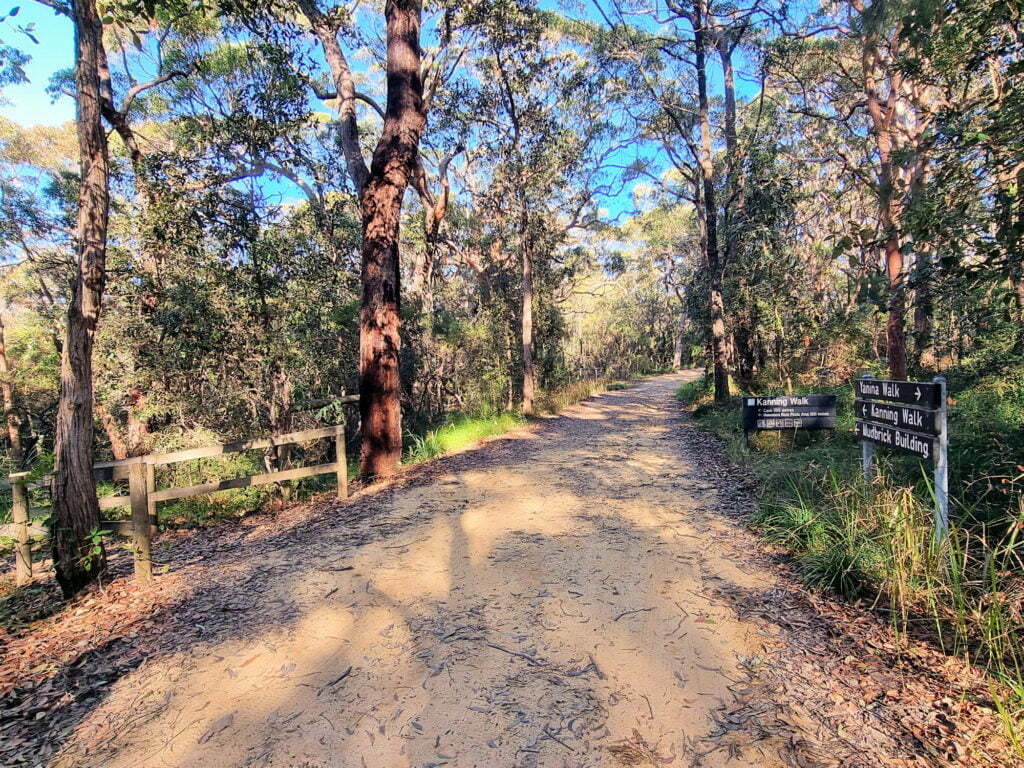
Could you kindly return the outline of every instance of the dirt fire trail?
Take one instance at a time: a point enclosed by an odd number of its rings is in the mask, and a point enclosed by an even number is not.
[[[81,721],[55,764],[70,766],[221,768],[232,766],[419,768],[426,766],[703,766],[924,765],[899,721],[907,715],[904,703],[864,705],[864,691],[847,677],[839,688],[831,682],[846,663],[874,664],[827,645],[831,632],[810,618],[729,511],[737,506],[735,486],[698,455],[707,438],[683,418],[671,394],[692,372],[646,380],[629,390],[602,395],[542,424],[438,462],[421,476],[333,507],[311,535],[281,537],[256,566],[236,558],[206,572],[224,579],[218,598],[232,623],[230,631],[198,628],[198,640],[150,659],[115,683],[105,699]]]

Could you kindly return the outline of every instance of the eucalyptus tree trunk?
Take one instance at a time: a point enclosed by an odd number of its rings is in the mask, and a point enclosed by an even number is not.
[[[904,380],[907,376],[907,354],[905,325],[906,303],[906,281],[904,257],[900,245],[901,204],[897,197],[898,170],[895,164],[894,152],[897,148],[893,122],[897,119],[897,103],[900,97],[894,84],[890,84],[887,95],[883,98],[877,72],[882,66],[882,57],[879,51],[880,42],[875,31],[867,31],[862,41],[861,64],[866,111],[870,119],[879,160],[878,173],[878,193],[879,219],[884,237],[882,256],[889,289],[886,328],[886,343],[890,378]]]
[[[699,168],[701,177],[706,260],[708,275],[711,349],[713,361],[714,398],[719,404],[729,400],[728,360],[728,349],[725,327],[725,315],[720,257],[718,252],[717,193],[715,189],[709,102],[707,80],[707,40],[705,0],[698,0],[694,4],[693,22],[694,34],[694,59],[697,78],[700,137]]]
[[[21,441],[20,430],[21,421],[16,410],[14,384],[12,380],[13,370],[7,355],[5,329],[2,316],[0,316],[0,392],[2,396],[4,420],[8,436],[9,456],[14,471],[18,471],[21,467],[24,455]]]
[[[683,357],[686,334],[688,326],[688,319],[685,307],[680,307],[677,321],[677,325],[673,340],[673,353],[672,366],[673,370],[681,370],[683,363]]]
[[[425,124],[420,59],[421,1],[387,0],[385,11],[387,30],[387,101],[383,127],[360,198],[362,214],[362,298],[360,314],[360,409],[362,424],[361,475],[366,479],[391,475],[398,469],[402,448],[399,357],[400,335],[399,231],[402,200],[417,161],[418,145]]]
[[[77,133],[80,153],[80,183],[76,234],[78,267],[67,315],[67,326],[61,365],[61,381],[54,440],[55,459],[52,486],[53,507],[52,552],[58,581],[65,596],[72,596],[101,574],[107,561],[101,543],[94,548],[89,533],[99,527],[99,511],[93,474],[93,405],[92,352],[106,278],[105,264],[109,203],[109,164],[105,131],[102,124],[100,69],[103,58],[102,26],[93,0],[76,0],[73,6],[76,40]]]
[[[932,259],[930,254],[922,253],[916,257],[918,261],[917,270],[918,285],[914,292],[914,352],[916,366],[928,369],[934,368],[936,361],[934,345],[933,321],[934,305],[931,288]]]
[[[532,415],[534,411],[535,385],[533,324],[533,300],[534,296],[533,277],[533,257],[528,235],[522,258],[521,336],[522,348],[523,381],[522,386],[522,412],[526,415]]]

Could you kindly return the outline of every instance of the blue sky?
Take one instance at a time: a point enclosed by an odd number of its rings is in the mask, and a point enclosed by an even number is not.
[[[0,115],[22,125],[59,125],[74,118],[74,104],[70,98],[63,97],[53,100],[46,90],[51,76],[56,72],[70,68],[73,62],[73,36],[71,21],[30,0],[25,0],[15,21],[20,25],[34,24],[34,33],[40,43],[35,44],[14,29],[9,20],[6,27],[0,27],[0,35],[5,42],[16,45],[32,57],[25,69],[29,82],[5,88],[0,106]],[[632,183],[615,198],[605,200],[603,206],[608,216],[617,217],[633,209]],[[653,163],[653,167],[667,167],[661,152],[648,145],[642,151]],[[737,85],[740,96],[750,98],[756,91],[756,87],[740,79]],[[595,14],[591,7],[574,4],[571,15],[591,17]],[[566,6],[557,0],[542,0],[541,5],[549,7]],[[621,164],[625,165],[637,150],[624,150]],[[712,79],[717,80],[717,72],[712,68]]]
[[[69,68],[73,65],[73,29],[70,20],[30,0],[26,0],[20,6],[20,11],[15,20],[20,25],[35,23],[35,34],[40,44],[34,44],[27,37],[8,26],[0,31],[5,42],[21,49],[32,57],[25,70],[30,82],[5,88],[3,95],[4,102],[0,107],[0,115],[23,125],[58,125],[74,118],[74,104],[64,96],[54,103],[46,90],[51,74]]]

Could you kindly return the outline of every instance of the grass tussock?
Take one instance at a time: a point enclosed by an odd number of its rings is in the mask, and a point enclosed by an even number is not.
[[[694,416],[703,425],[726,439],[730,458],[751,468],[758,478],[759,508],[751,523],[770,542],[791,550],[808,584],[853,599],[861,598],[889,617],[898,634],[909,632],[931,639],[946,652],[958,655],[987,670],[1011,692],[998,698],[1010,742],[1017,742],[1024,713],[1024,505],[1019,464],[1023,455],[1004,452],[1018,445],[1024,414],[1023,386],[1009,391],[983,379],[959,392],[951,409],[951,526],[948,541],[938,545],[933,536],[933,500],[929,466],[910,458],[878,453],[879,471],[869,483],[861,475],[859,446],[852,435],[852,387],[806,387],[805,391],[832,392],[840,397],[836,432],[768,432],[753,434],[748,448],[740,428],[739,402],[714,406],[708,381],[689,382],[678,389],[677,398],[695,407]],[[995,408],[996,393],[1003,404]]]
[[[450,418],[440,425],[421,435],[411,435],[407,437],[406,463],[418,463],[465,450],[486,438],[499,435],[525,425],[527,420],[518,412],[499,412],[479,415],[458,415]],[[541,415],[555,414],[579,402],[609,389],[624,389],[630,385],[626,382],[615,382],[608,384],[600,380],[581,380],[541,392],[535,400],[535,411]]]
[[[566,384],[559,387],[544,391],[536,398],[535,407],[538,414],[555,414],[585,399],[605,391],[609,388],[608,383],[603,380],[591,379],[585,379]]]
[[[406,459],[406,463],[418,463],[464,450],[486,438],[504,433],[523,425],[525,421],[519,414],[508,412],[478,416],[459,416],[424,434],[410,436]]]

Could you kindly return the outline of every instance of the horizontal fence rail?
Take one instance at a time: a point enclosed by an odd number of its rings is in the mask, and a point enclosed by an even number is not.
[[[157,524],[157,503],[213,493],[220,491],[268,484],[333,473],[337,479],[337,498],[342,499],[348,496],[347,462],[345,443],[345,428],[343,424],[248,440],[96,463],[92,469],[97,480],[128,481],[130,493],[97,499],[101,510],[129,507],[132,511],[131,520],[100,522],[101,529],[133,538],[136,578],[144,583],[152,580],[151,539]],[[155,486],[155,468],[175,463],[314,441],[334,437],[337,458],[332,462],[220,480],[195,485],[157,490]],[[16,581],[20,586],[32,579],[30,524],[32,512],[46,512],[49,507],[29,507],[28,489],[50,487],[53,475],[45,475],[34,481],[28,481],[28,472],[12,473],[0,486],[12,491],[12,523],[15,529]],[[332,401],[347,404],[358,403],[358,395],[351,395]]]

